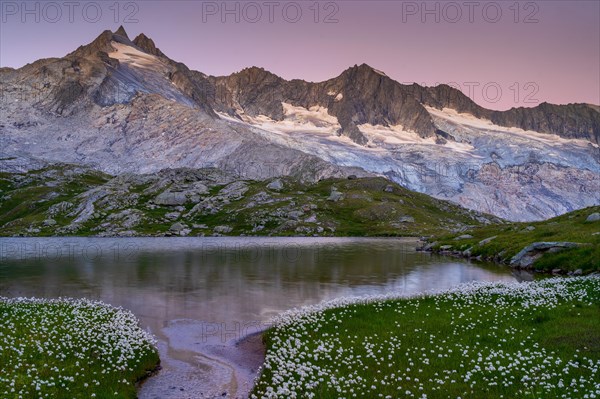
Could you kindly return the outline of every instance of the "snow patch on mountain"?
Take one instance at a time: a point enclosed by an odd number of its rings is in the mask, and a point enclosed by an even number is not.
[[[548,145],[563,144],[569,143],[586,147],[589,145],[598,148],[598,145],[582,139],[575,139],[563,138],[557,135],[546,133],[542,133],[534,131],[511,127],[507,127],[496,125],[490,120],[478,118],[470,114],[464,113],[460,113],[453,109],[447,108],[440,110],[429,106],[425,106],[428,112],[434,117],[447,120],[468,127],[474,128],[481,132],[500,132],[530,140],[535,140]]]
[[[245,114],[241,115],[242,120],[248,124],[268,131],[284,133],[292,133],[301,132],[325,135],[337,135],[337,131],[341,129],[338,119],[328,113],[328,109],[320,106],[315,106],[308,109],[296,106],[283,102],[284,120],[278,121],[264,115],[252,116]],[[223,113],[218,113],[221,118],[232,121],[234,119]]]
[[[332,96],[332,97],[335,96],[334,101],[338,102],[342,100],[344,97],[342,92],[338,93],[335,91],[328,91],[327,95]]]
[[[142,68],[154,69],[158,67],[162,69],[165,67],[158,57],[143,52],[131,46],[113,41],[110,45],[116,50],[107,55],[111,58],[116,59],[133,67]]]
[[[494,125],[489,120],[480,119],[468,114],[460,114],[454,110],[448,109],[440,110],[428,107],[428,111],[432,116],[437,127],[452,136],[458,143],[468,143],[474,147],[474,152],[497,163],[504,168],[531,162],[544,162],[566,167],[574,167],[589,170],[595,173],[600,173],[600,158],[598,158],[598,146],[588,141],[577,139],[567,139],[554,135],[515,128],[510,128]]]
[[[309,109],[284,104],[285,119],[279,122],[263,116],[242,121],[229,117],[229,123],[244,125],[253,132],[276,144],[302,151],[341,166],[360,167],[367,171],[385,176],[406,187],[442,199],[450,200],[476,210],[494,214],[512,220],[530,221],[543,219],[575,209],[600,203],[600,193],[593,194],[586,188],[600,183],[599,163],[596,159],[598,148],[580,140],[568,140],[550,135],[494,126],[488,122],[450,110],[430,110],[435,123],[442,130],[455,137],[456,141],[449,140],[445,145],[437,144],[434,138],[422,138],[400,126],[375,126],[364,124],[358,127],[369,140],[366,146],[358,145],[347,137],[337,135],[338,122],[323,108],[316,107]]]
[[[392,147],[396,145],[411,144],[416,144],[434,146],[438,147],[442,146],[448,149],[464,153],[469,153],[473,150],[473,146],[469,144],[450,141],[443,145],[436,143],[435,137],[422,138],[417,133],[405,130],[403,126],[387,126],[366,124],[358,125],[359,130],[369,139],[369,146],[379,146]]]
[[[110,105],[114,103],[129,103],[137,93],[158,94],[172,101],[176,101],[190,107],[194,107],[195,103],[180,91],[168,76],[173,72],[173,68],[154,55],[147,54],[132,46],[118,42],[112,41],[111,45],[115,51],[108,54],[109,57],[119,61],[118,67],[114,69],[106,84],[111,89],[104,93],[104,105]]]

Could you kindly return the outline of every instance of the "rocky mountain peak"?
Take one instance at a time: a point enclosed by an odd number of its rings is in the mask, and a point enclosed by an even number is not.
[[[388,77],[385,73],[365,63],[359,65],[355,65],[349,68],[343,72],[341,76],[354,78],[357,77],[363,78],[368,76],[381,77]]]
[[[112,49],[111,44],[114,34],[111,30],[105,30],[95,39],[90,43],[86,45],[81,46],[74,51],[68,56],[79,56],[83,57],[93,55],[99,52],[104,52],[109,53]]]
[[[235,74],[235,75],[244,76],[276,76],[276,75],[267,70],[262,67],[253,66],[251,67],[245,68]]]
[[[164,53],[158,48],[156,46],[154,41],[143,33],[140,33],[133,41],[133,43],[142,50],[147,53],[156,56],[163,57]]]
[[[85,57],[94,56],[100,53],[110,53],[114,50],[110,42],[117,42],[129,45],[133,45],[128,36],[124,28],[122,26],[114,32],[107,30],[104,31],[95,39],[89,44],[81,46],[76,50],[67,56]]]
[[[256,85],[259,84],[263,85],[280,84],[285,82],[284,79],[261,67],[252,66],[254,67],[246,68],[232,75],[233,80],[236,80],[242,84]]]
[[[123,26],[121,25],[114,33],[114,34],[125,38],[129,40],[129,37]]]

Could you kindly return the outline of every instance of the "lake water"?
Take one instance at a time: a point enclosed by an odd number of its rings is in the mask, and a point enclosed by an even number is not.
[[[260,352],[255,345],[237,345],[241,339],[267,327],[270,318],[285,310],[343,296],[359,296],[373,294],[411,294],[448,288],[464,282],[477,281],[514,281],[518,278],[507,268],[415,252],[416,241],[412,239],[289,238],[8,238],[0,240],[0,296],[72,297],[96,299],[131,310],[158,339],[163,369],[158,375],[145,382],[140,391],[140,398],[183,398],[238,397],[245,396],[260,360]]]

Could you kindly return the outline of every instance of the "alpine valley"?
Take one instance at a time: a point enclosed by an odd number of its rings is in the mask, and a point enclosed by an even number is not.
[[[494,223],[539,221],[600,204],[600,106],[587,104],[554,105],[543,103],[536,107],[494,111],[482,108],[458,90],[446,85],[427,87],[401,84],[366,64],[351,67],[332,79],[317,83],[284,79],[255,66],[227,76],[207,76],[167,57],[144,33],[131,40],[122,27],[115,32],[105,31],[92,42],[61,58],[43,59],[18,69],[0,68],[0,223],[3,235],[240,235],[263,234],[292,235],[419,235],[463,231],[468,227]]]

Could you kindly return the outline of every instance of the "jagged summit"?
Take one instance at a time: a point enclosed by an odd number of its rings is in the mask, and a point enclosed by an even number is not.
[[[115,42],[130,46],[146,54],[161,58],[161,63],[171,70],[161,76],[168,76],[162,87],[147,88],[148,82],[140,82],[148,92],[163,92],[174,87],[194,103],[204,109],[207,114],[215,116],[213,110],[234,115],[240,108],[250,115],[266,115],[278,121],[284,116],[282,103],[308,108],[315,106],[326,108],[329,114],[339,119],[342,134],[346,134],[359,144],[365,144],[366,140],[360,132],[358,125],[364,124],[388,126],[401,125],[406,129],[418,133],[422,138],[435,137],[437,130],[427,108],[443,109],[447,108],[479,118],[489,120],[499,126],[520,128],[558,135],[562,137],[584,139],[596,144],[600,143],[600,121],[598,117],[598,107],[583,104],[555,105],[543,103],[533,108],[516,108],[506,111],[494,111],[480,106],[458,89],[447,85],[428,87],[417,84],[402,84],[367,63],[357,64],[345,70],[338,76],[323,82],[309,82],[299,79],[287,80],[261,67],[253,66],[227,76],[209,77],[167,57],[156,45],[152,39],[143,33],[131,41],[124,27],[120,26],[115,32],[106,30],[92,42],[70,54],[68,58],[78,57],[89,58],[114,68],[118,61],[107,56],[115,51]],[[140,66],[137,62],[130,62],[134,69]],[[109,83],[102,90],[108,90]],[[118,75],[121,80],[125,75]]]
[[[114,50],[110,42],[117,42],[133,46],[134,44],[130,40],[123,26],[121,26],[114,32],[107,30],[103,31],[100,35],[89,44],[81,46],[76,50],[68,55],[69,56],[85,57],[98,55],[98,53],[110,53]]]
[[[129,40],[129,37],[126,31],[122,25],[113,33],[116,35],[121,36]]]
[[[133,41],[133,43],[142,50],[147,53],[153,55],[161,57],[165,56],[163,52],[158,48],[156,46],[154,41],[143,33],[140,33]]]
[[[0,102],[0,126],[12,153],[25,155],[11,168],[36,168],[38,160],[93,164],[105,171],[151,173],[167,168],[219,167],[252,174],[251,179],[293,174],[314,176],[317,180],[337,173],[340,167],[356,167],[385,176],[409,188],[514,220],[532,220],[599,203],[597,145],[600,140],[600,107],[585,104],[553,105],[544,103],[532,108],[518,108],[501,112],[480,107],[459,90],[448,85],[429,87],[412,84],[404,85],[365,63],[348,68],[336,77],[318,83],[297,79],[287,80],[259,67],[251,67],[227,76],[207,76],[165,56],[148,36],[140,34],[132,41],[122,26],[115,31],[108,30],[66,57],[41,60],[17,70],[0,69],[0,79],[7,101]],[[44,87],[44,95],[31,100],[18,97],[29,86]],[[523,185],[522,181],[535,181],[541,184]]]
[[[385,77],[389,77],[384,72],[371,66],[366,63],[363,63],[359,65],[357,64],[349,68],[342,72],[341,76],[350,75],[377,75]]]
[[[249,67],[243,68],[243,69],[239,71],[232,74],[237,76],[240,75],[267,75],[278,76],[263,67],[255,66],[251,66]]]

